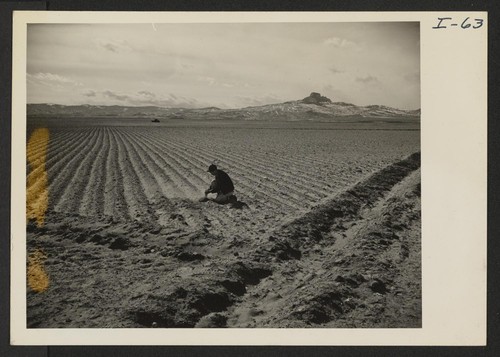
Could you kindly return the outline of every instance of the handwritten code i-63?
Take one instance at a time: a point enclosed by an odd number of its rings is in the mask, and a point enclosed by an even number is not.
[[[461,29],[478,29],[482,27],[484,23],[484,19],[480,18],[473,18],[467,17],[463,19],[455,19],[451,17],[438,17],[436,25],[431,28],[436,29],[444,29],[451,28],[455,27]]]

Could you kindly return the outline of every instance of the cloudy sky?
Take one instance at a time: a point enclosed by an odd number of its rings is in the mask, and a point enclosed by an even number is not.
[[[27,73],[28,103],[123,105],[153,105],[175,107],[196,107],[215,106],[223,108],[235,108],[301,99],[315,91],[332,99],[362,105],[379,104],[404,109],[416,109],[420,107],[420,48],[418,23],[304,23],[232,24],[157,24],[29,24],[28,29],[28,60]]]

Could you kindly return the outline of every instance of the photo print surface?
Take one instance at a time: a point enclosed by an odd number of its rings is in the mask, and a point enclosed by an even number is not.
[[[420,22],[381,22],[259,23],[27,24],[26,125],[26,322],[28,329],[53,328],[422,328],[420,117]]]

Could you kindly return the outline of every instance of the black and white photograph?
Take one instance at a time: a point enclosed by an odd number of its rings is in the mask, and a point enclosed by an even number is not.
[[[24,322],[27,331],[90,329],[172,331],[195,329],[199,331],[349,331],[364,330],[406,332],[425,329],[423,292],[430,293],[435,285],[425,284],[424,275],[431,276],[424,259],[435,259],[440,235],[423,233],[421,156],[426,136],[422,135],[423,87],[422,36],[422,22],[415,20],[348,20],[280,21],[252,15],[239,23],[227,15],[227,21],[112,21],[35,21],[26,23],[24,93],[25,168],[25,221],[21,251],[25,266]],[[430,208],[425,213],[429,228],[441,218]],[[437,191],[427,186],[427,205]],[[428,164],[427,178],[440,171]],[[425,311],[434,313],[439,305],[433,304]],[[454,141],[444,135],[439,144]],[[432,153],[441,161],[440,150]]]
[[[32,24],[28,25],[27,90],[27,264],[28,268],[27,323],[29,328],[126,327],[162,328],[175,327],[281,328],[334,327],[421,327],[420,122],[419,23],[377,23],[147,24]]]

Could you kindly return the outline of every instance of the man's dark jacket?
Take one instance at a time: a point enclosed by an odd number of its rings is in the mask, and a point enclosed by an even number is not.
[[[230,192],[234,191],[234,186],[232,181],[228,174],[223,171],[218,169],[215,176],[215,179],[208,192],[211,193],[217,193],[226,194]]]

